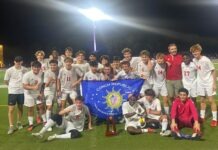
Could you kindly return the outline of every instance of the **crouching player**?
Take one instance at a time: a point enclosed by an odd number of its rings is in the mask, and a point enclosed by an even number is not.
[[[75,98],[75,104],[73,104],[62,110],[59,113],[52,116],[41,130],[37,133],[32,133],[32,135],[37,137],[42,138],[45,132],[50,128],[55,125],[56,125],[61,128],[64,128],[65,130],[65,134],[61,134],[59,135],[55,134],[51,136],[47,137],[49,141],[55,139],[65,139],[76,138],[81,136],[80,132],[82,132],[83,131],[85,122],[86,116],[88,116],[88,129],[92,129],[91,120],[91,116],[89,110],[87,106],[83,104],[83,97],[81,96],[79,96]],[[63,116],[67,114],[69,114],[65,117]]]
[[[145,113],[145,111],[141,106],[139,102],[138,104],[137,98],[132,95],[130,95],[127,102],[124,102],[122,105],[122,110],[125,120],[125,129],[128,133],[133,135],[138,134],[139,134],[147,132],[155,132],[155,130],[148,128],[144,128],[146,124],[145,123],[143,118]]]
[[[167,115],[162,115],[161,108],[160,100],[155,97],[155,93],[153,89],[148,89],[144,91],[145,96],[138,100],[146,110],[147,116],[146,123],[147,121],[147,127],[155,128],[159,128],[159,126],[161,126],[161,130],[160,135],[163,136],[168,136],[172,133],[170,132],[172,131],[168,130],[167,131],[168,123]]]
[[[188,90],[184,88],[180,88],[178,92],[179,92],[179,97],[174,100],[172,105],[171,112],[171,120],[172,118],[171,125],[171,129],[175,135],[175,136],[179,138],[183,138],[183,135],[179,132],[180,130],[181,129],[185,127],[192,128],[193,128],[193,134],[189,137],[192,138],[192,139],[200,137],[200,125],[198,119],[198,113],[193,101],[189,98],[188,97]]]

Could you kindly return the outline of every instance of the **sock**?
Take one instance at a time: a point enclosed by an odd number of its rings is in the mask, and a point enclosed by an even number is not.
[[[46,120],[48,121],[50,119],[51,115],[51,111],[50,110],[46,110]]]
[[[218,121],[217,120],[217,111],[212,111],[212,120]]]
[[[148,129],[141,129],[142,131],[142,133],[144,133],[148,132]]]
[[[45,125],[40,131],[39,133],[42,135],[47,131],[47,129],[55,125],[55,122],[51,119],[49,119]]]
[[[29,125],[33,125],[33,116],[28,116]]]
[[[56,138],[61,139],[70,139],[71,137],[71,133],[65,133],[67,134],[56,135]]]
[[[164,112],[165,110],[166,115],[169,115],[169,107],[167,106],[168,107],[164,107]]]
[[[205,110],[200,110],[200,116],[201,118],[205,118]]]
[[[161,123],[162,127],[162,131],[166,131],[167,129],[168,122],[167,119],[163,119]]]
[[[46,114],[45,113],[41,115],[41,117],[44,123],[46,122]]]

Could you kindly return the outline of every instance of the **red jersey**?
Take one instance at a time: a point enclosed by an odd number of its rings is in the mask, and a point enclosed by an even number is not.
[[[178,54],[174,55],[169,54],[164,57],[165,61],[170,63],[172,65],[168,66],[167,64],[166,75],[166,79],[169,80],[180,80],[182,79],[182,75],[181,64],[183,61],[182,55]]]
[[[198,120],[198,114],[197,110],[193,101],[189,98],[184,102],[181,101],[180,98],[176,98],[173,102],[171,110],[171,119],[177,119],[175,118],[180,119],[180,117],[183,121],[183,119],[187,119],[191,117],[193,117],[194,121]]]

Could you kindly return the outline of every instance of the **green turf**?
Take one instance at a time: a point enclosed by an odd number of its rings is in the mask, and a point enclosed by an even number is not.
[[[0,85],[4,84],[3,83],[5,70],[4,72],[4,70],[0,70]]]

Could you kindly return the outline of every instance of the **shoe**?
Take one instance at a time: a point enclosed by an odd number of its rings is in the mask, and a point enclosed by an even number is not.
[[[55,134],[51,136],[49,136],[47,140],[50,141],[54,140],[55,139],[57,135]]]
[[[8,131],[7,134],[9,135],[13,133],[15,131],[13,126],[11,126]]]
[[[148,133],[156,133],[156,130],[151,128],[146,128],[148,129]]]
[[[182,139],[182,134],[181,136],[180,132],[172,132],[172,137],[173,135],[174,139]]]
[[[23,127],[21,123],[17,123],[17,127],[19,131],[20,130],[24,128]]]
[[[212,120],[210,124],[211,127],[216,127],[217,125],[217,121],[213,120]]]
[[[42,121],[41,120],[40,116],[37,116],[36,119],[37,124],[41,124]]]
[[[169,130],[165,130],[167,131],[161,131],[160,134],[162,136],[170,136],[171,135],[171,131]]]
[[[39,133],[32,133],[31,135],[39,138],[43,138],[43,135],[38,132]]]
[[[46,130],[50,132],[52,131],[52,128],[50,127]]]
[[[33,125],[28,125],[30,126],[26,129],[29,131],[32,131],[34,127]]]

